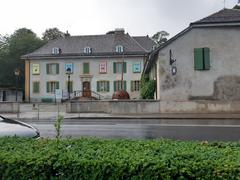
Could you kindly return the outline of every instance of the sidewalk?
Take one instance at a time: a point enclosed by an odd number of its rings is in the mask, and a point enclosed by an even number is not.
[[[165,114],[167,113],[161,114],[123,114],[125,115],[119,114],[95,113],[80,113],[52,112],[40,112],[39,114],[36,112],[23,112],[18,114],[10,113],[1,113],[1,115],[7,118],[18,119],[56,119],[57,115],[61,115],[66,119],[83,119],[81,118],[88,119],[223,119],[225,120],[230,119],[239,120],[240,122],[240,114],[221,113],[215,114]]]

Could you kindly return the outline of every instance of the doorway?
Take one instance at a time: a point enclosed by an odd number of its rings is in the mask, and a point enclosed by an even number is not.
[[[85,81],[84,83],[83,81],[83,89],[82,87],[83,91],[83,97],[91,97],[91,91],[90,82],[89,81]]]

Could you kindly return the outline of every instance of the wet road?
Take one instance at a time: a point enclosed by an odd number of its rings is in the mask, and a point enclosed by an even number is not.
[[[142,139],[163,138],[167,138],[183,140],[203,140],[214,141],[218,140],[223,141],[240,141],[240,124],[232,125],[223,125],[219,124],[217,125],[209,124],[211,125],[197,124],[174,124],[173,120],[171,124],[165,124],[161,123],[157,120],[140,120],[136,119],[132,121],[120,120],[112,119],[114,120],[83,120],[85,119],[77,120],[69,120],[65,121],[62,125],[62,130],[61,135],[64,137],[74,137],[91,136],[96,137],[119,138],[131,138]],[[27,122],[33,125],[39,129],[42,137],[55,137],[56,134],[54,126],[54,121],[50,122],[44,121],[40,121],[38,122]]]

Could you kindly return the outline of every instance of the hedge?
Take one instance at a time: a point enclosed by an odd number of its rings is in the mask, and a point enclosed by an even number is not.
[[[0,179],[115,179],[195,179],[240,179],[240,143],[227,143],[219,142],[215,143],[199,142],[186,142],[162,139],[156,140],[131,140],[109,139],[84,138],[78,139],[64,139],[60,140],[48,139],[38,139],[40,140],[17,138],[0,138]]]

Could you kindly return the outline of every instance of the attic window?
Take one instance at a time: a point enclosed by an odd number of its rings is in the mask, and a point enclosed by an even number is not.
[[[55,48],[52,48],[52,54],[54,55],[61,54],[61,49],[57,47],[53,47]]]
[[[84,53],[87,54],[91,54],[92,52],[92,48],[88,47],[85,47],[84,49]]]
[[[123,53],[123,46],[121,45],[117,45],[116,48],[116,52],[119,53]]]

